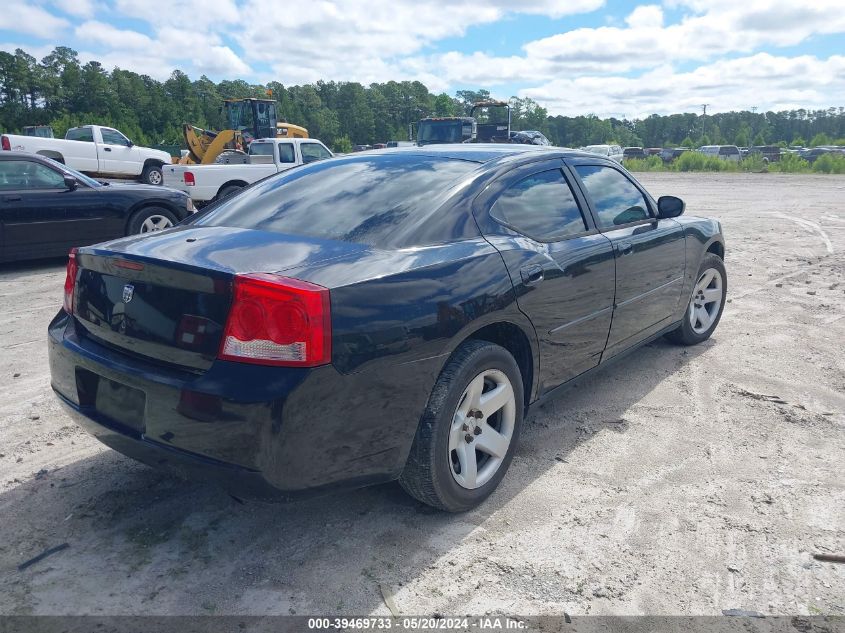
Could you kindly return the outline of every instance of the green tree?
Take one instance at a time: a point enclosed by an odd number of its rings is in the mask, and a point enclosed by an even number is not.
[[[810,147],[816,147],[822,145],[831,145],[832,141],[828,135],[822,132],[813,136],[810,142]]]

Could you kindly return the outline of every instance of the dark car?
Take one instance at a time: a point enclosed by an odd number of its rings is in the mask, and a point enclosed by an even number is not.
[[[185,193],[159,186],[132,184],[108,184],[99,182],[47,157],[19,152],[1,152],[0,157],[0,261],[18,260],[65,255],[71,247],[86,245],[126,235],[160,230],[172,226],[193,212],[193,204]]]
[[[661,150],[659,155],[664,163],[671,163],[682,154],[685,152],[690,151],[688,148],[665,148]]]
[[[845,151],[841,150],[822,147],[815,147],[817,148],[806,149],[799,152],[799,156],[812,164],[821,156],[832,153],[835,155],[845,155]]]
[[[781,148],[778,146],[752,146],[747,149],[747,153],[743,157],[743,158],[754,155],[760,155],[764,163],[777,162],[781,159]]]
[[[352,487],[398,479],[407,491],[421,501],[452,512],[469,509],[490,495],[508,469],[528,407],[556,394],[571,381],[662,335],[687,346],[708,339],[719,321],[727,292],[722,229],[716,220],[683,216],[684,202],[668,195],[656,201],[616,162],[594,154],[524,145],[447,145],[390,150],[314,163],[260,181],[170,230],[78,249],[69,259],[64,307],[48,327],[52,388],[78,422],[108,446],[156,467],[219,482],[237,496],[287,499],[333,488]]]
[[[648,157],[648,155],[645,150],[641,147],[626,147],[623,151],[623,160],[636,159],[644,159]]]

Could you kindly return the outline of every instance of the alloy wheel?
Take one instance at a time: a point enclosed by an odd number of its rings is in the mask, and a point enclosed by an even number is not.
[[[721,273],[716,268],[709,268],[702,273],[695,285],[689,306],[688,315],[691,327],[696,334],[702,334],[710,328],[719,314],[723,297],[723,281]]]
[[[163,230],[172,227],[173,225],[172,221],[164,215],[152,215],[145,219],[141,226],[140,233],[145,233]]]

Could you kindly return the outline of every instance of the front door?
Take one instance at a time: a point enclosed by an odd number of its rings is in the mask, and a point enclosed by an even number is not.
[[[679,308],[685,265],[685,240],[682,225],[673,219],[658,219],[652,203],[640,188],[620,169],[606,165],[586,164],[587,160],[577,162],[573,167],[589,200],[598,229],[613,243],[616,266],[616,285],[613,318],[604,359],[608,358],[668,326]]]
[[[23,258],[49,257],[67,254],[65,199],[68,192],[62,174],[38,162],[27,160],[16,159],[0,161],[0,247],[2,251],[2,258],[7,260]]]
[[[107,128],[100,128],[103,142],[101,147],[102,151],[100,155],[102,162],[101,169],[104,173],[126,175],[139,175],[141,171],[140,157],[139,150],[131,144],[129,140],[118,131]]]

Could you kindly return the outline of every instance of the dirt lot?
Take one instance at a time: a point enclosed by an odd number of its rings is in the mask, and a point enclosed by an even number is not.
[[[530,416],[516,459],[501,488],[480,510],[457,516],[436,513],[408,499],[395,484],[289,505],[241,505],[213,487],[171,479],[106,449],[72,425],[50,394],[44,330],[61,302],[63,262],[0,266],[0,614],[185,614],[388,613],[385,594],[401,614],[523,613],[620,614],[716,614],[737,607],[772,614],[845,614],[845,566],[813,561],[813,552],[845,553],[845,197],[845,177],[763,174],[644,174],[641,179],[654,194],[673,193],[686,198],[688,212],[720,217],[727,237],[730,304],[712,341],[688,350],[659,341],[595,376]],[[69,547],[21,572],[16,565],[65,541]]]

